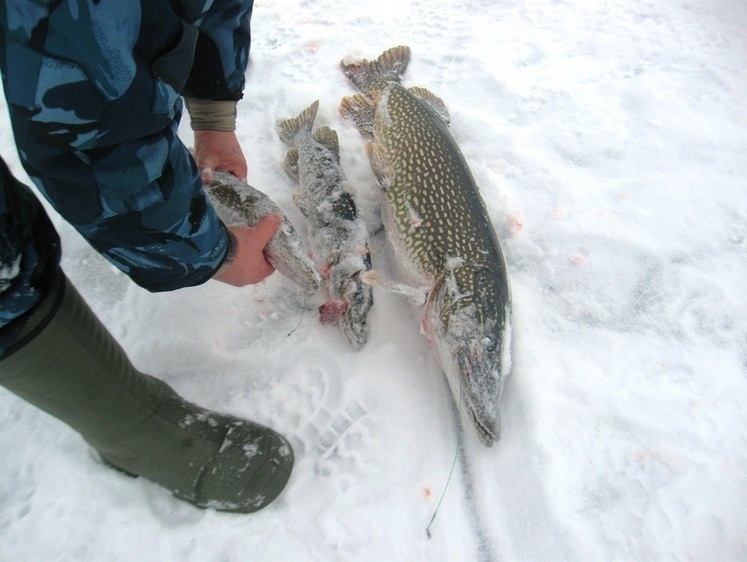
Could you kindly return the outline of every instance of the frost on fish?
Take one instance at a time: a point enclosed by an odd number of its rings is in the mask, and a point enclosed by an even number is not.
[[[401,45],[387,51],[376,60],[346,61],[341,63],[343,73],[360,92],[341,101],[340,112],[364,134],[373,138],[366,146],[374,175],[383,190],[382,221],[385,227],[397,281],[388,281],[373,273],[366,275],[366,281],[389,289],[422,306],[421,330],[433,349],[448,380],[457,405],[485,445],[491,446],[500,436],[499,398],[510,369],[510,298],[504,258],[483,201],[464,157],[448,130],[449,114],[442,100],[424,88],[405,89],[400,83],[410,59],[410,49]]]
[[[373,300],[371,287],[362,282],[361,276],[371,268],[367,229],[365,223],[357,214],[356,206],[340,163],[339,141],[336,132],[328,127],[312,128],[319,105],[316,101],[295,118],[282,121],[278,125],[279,137],[290,146],[284,161],[284,167],[289,175],[299,182],[301,190],[294,198],[295,203],[307,219],[310,227],[314,255],[324,276],[329,300],[320,306],[320,321],[327,324],[337,324],[349,345],[357,350],[367,341],[369,330],[367,319]]]
[[[501,428],[499,402],[505,379],[510,370],[510,304],[503,299],[494,298],[484,281],[474,280],[469,284],[459,280],[460,276],[483,276],[485,271],[475,270],[469,265],[458,263],[450,270],[448,265],[443,276],[432,288],[424,307],[421,322],[421,330],[435,353],[445,373],[462,417],[476,429],[478,436],[485,445],[491,445],[499,439]],[[476,289],[465,291],[464,287],[470,285]]]
[[[207,188],[208,195],[215,204],[216,212],[226,224],[234,224],[238,222],[251,226],[255,225],[266,215],[276,213],[282,216],[283,220],[276,233],[267,245],[266,252],[268,262],[284,275],[292,280],[306,292],[312,294],[321,287],[321,278],[295,229],[282,211],[268,196],[227,172],[215,171]]]

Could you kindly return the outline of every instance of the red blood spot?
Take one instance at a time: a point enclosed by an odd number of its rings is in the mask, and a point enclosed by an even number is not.
[[[424,494],[425,499],[430,499],[433,493],[429,487],[426,487],[423,492]]]
[[[325,263],[319,268],[319,272],[323,279],[328,279],[330,274],[331,268],[331,263]]]
[[[518,211],[514,211],[507,216],[510,222],[510,231],[513,235],[524,228],[524,222],[521,213]]]
[[[348,309],[348,301],[344,300],[331,300],[319,306],[319,312],[320,322],[323,324],[333,324],[338,322],[339,320]]]

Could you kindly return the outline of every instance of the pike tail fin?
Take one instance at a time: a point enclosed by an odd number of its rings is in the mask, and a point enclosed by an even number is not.
[[[299,132],[304,131],[310,134],[312,130],[314,121],[319,107],[319,101],[317,100],[304,110],[298,117],[285,120],[278,123],[277,130],[280,137],[285,143],[292,143],[294,138]]]
[[[394,82],[399,83],[410,61],[410,49],[406,46],[397,46],[386,51],[374,61],[362,60],[349,62],[341,61],[341,69],[350,82],[360,91],[367,94],[383,89],[388,83]]]

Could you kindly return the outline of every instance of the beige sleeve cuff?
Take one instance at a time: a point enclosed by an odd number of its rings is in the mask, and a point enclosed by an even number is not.
[[[236,102],[232,101],[220,101],[191,98],[184,97],[184,100],[190,116],[192,130],[235,131],[236,125]]]

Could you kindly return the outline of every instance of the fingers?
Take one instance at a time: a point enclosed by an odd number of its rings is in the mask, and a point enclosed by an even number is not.
[[[200,169],[201,176],[201,180],[203,185],[208,185],[212,181],[213,173],[213,169],[209,167],[205,167]]]
[[[257,242],[262,244],[263,250],[267,244],[273,237],[282,223],[282,217],[276,213],[275,213],[264,216],[254,227],[249,227],[255,230]]]
[[[226,170],[241,179],[246,179],[248,170],[245,158],[234,132],[201,130],[194,132],[195,158],[199,169],[203,175],[203,183],[206,183],[206,173],[208,183],[214,169]]]
[[[279,214],[272,214],[264,217],[253,227],[240,225],[228,227],[234,236],[236,245],[236,256],[232,262],[220,270],[213,278],[239,287],[260,282],[274,272],[274,268],[267,260],[264,250],[268,243],[272,239],[282,220]]]

